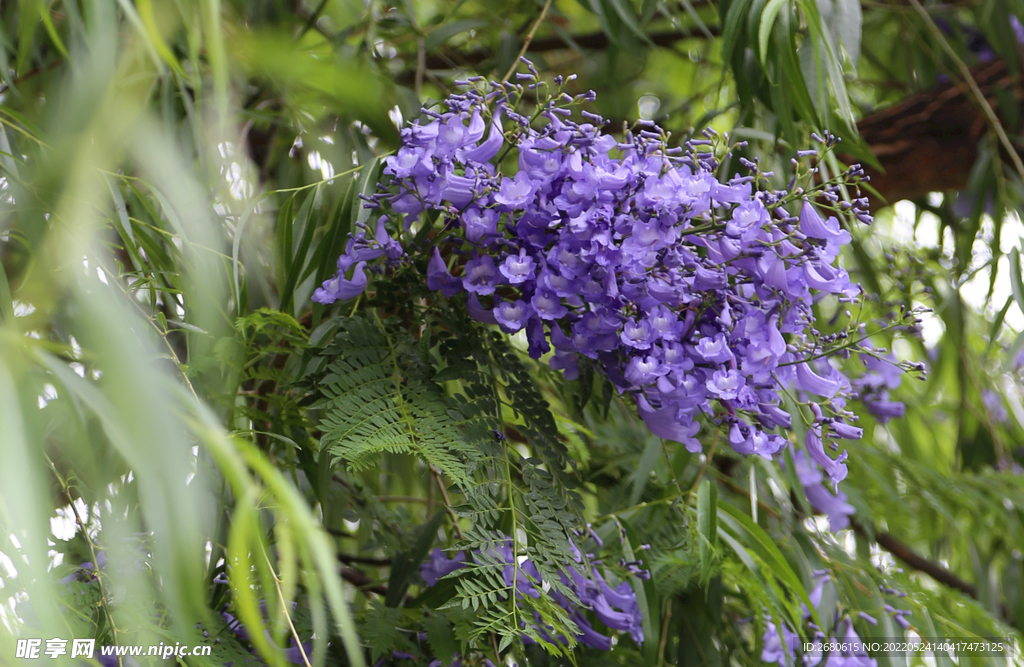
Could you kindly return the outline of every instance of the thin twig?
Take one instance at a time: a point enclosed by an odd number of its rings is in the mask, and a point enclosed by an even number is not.
[[[340,553],[336,556],[341,562],[368,565],[382,567],[390,566],[392,563],[392,559],[382,558],[364,557]]]
[[[421,99],[422,87],[426,64],[425,41],[422,37],[417,37],[417,67],[415,75],[414,90],[417,99]]]
[[[666,606],[666,610],[664,620],[662,625],[661,634],[658,651],[658,667],[664,666],[664,653],[667,642],[668,631],[668,627],[672,614],[672,601],[670,600]]]
[[[515,71],[530,45],[539,26],[544,20],[553,0],[546,0],[538,17],[525,37],[523,45],[514,61],[500,82],[503,84],[507,82]]]
[[[930,32],[939,42],[945,52],[956,64],[962,77],[979,103],[1002,144],[1007,151],[1023,183],[1024,181],[1024,164],[991,106],[975,80],[966,64],[962,61],[946,39],[931,17],[918,0],[910,0],[910,2],[925,21]]]
[[[441,492],[448,513],[452,521],[454,528],[459,539],[463,540],[463,534],[458,523],[458,518],[452,509],[452,505],[449,496],[441,478],[441,472],[435,466],[431,465],[430,470]]]
[[[297,41],[303,37],[309,30],[315,26],[327,4],[328,0],[321,0],[321,1],[307,21],[303,28],[300,32],[296,40]]]
[[[340,570],[340,576],[346,581],[352,584],[359,590],[364,593],[369,592],[374,593],[383,597],[387,595],[388,589],[386,585],[382,584],[377,584],[364,573],[354,568],[342,567]]]
[[[492,645],[496,659],[498,665],[502,664],[502,663],[495,633],[491,632],[491,639]]]
[[[286,620],[295,643],[298,649],[305,667],[312,667],[305,652],[305,650],[293,623],[285,601],[278,576],[265,550],[263,550],[264,557],[273,579],[276,591],[281,604],[281,608]]]

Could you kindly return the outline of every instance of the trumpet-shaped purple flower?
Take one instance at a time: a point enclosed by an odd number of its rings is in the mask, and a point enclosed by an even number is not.
[[[489,254],[472,259],[466,263],[463,284],[467,291],[480,295],[486,295],[493,294],[498,281],[498,272],[495,266],[494,260]]]
[[[435,246],[433,253],[427,272],[427,285],[431,290],[440,291],[446,296],[450,297],[463,290],[463,284],[461,280],[452,276],[449,271],[437,248]]]
[[[513,333],[520,330],[525,326],[527,321],[532,315],[532,308],[525,301],[517,300],[515,302],[501,301],[493,310],[493,314],[496,321],[506,332]]]
[[[510,284],[517,285],[522,283],[533,277],[535,266],[533,258],[528,255],[525,248],[521,248],[518,255],[508,255],[499,268],[501,272]]]
[[[711,362],[718,364],[727,362],[734,358],[731,350],[724,334],[720,333],[712,337],[703,337],[697,344],[696,349],[697,353],[704,361]]]
[[[343,273],[339,272],[339,274],[324,282],[322,287],[314,291],[312,300],[321,304],[330,304],[336,301],[343,301],[351,299],[363,293],[367,286],[367,278],[364,271],[366,265],[366,261],[360,261],[355,267],[350,278],[345,278]]]
[[[774,663],[782,667],[796,667],[796,650],[799,646],[799,636],[793,632],[782,622],[778,627],[769,617],[766,622],[762,641],[763,645],[761,660],[767,663]]]
[[[707,390],[719,399],[725,401],[736,399],[739,395],[740,391],[745,385],[745,377],[735,370],[719,370],[714,372],[710,378],[706,382]]]

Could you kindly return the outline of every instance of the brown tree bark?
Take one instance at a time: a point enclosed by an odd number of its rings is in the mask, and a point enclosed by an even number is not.
[[[964,83],[956,82],[921,92],[893,106],[865,117],[858,124],[859,132],[883,167],[884,173],[870,167],[865,169],[871,177],[871,184],[885,201],[871,195],[873,209],[903,199],[913,199],[934,191],[961,190],[966,187],[973,166],[978,155],[977,146],[989,128],[984,114],[977,100]],[[970,71],[990,104],[998,111],[997,91],[1001,89],[1013,95],[1019,105],[1024,97],[1024,91],[1002,59],[974,66]]]

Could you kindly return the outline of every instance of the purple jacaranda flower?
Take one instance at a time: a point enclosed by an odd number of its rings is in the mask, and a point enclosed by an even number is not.
[[[664,407],[656,409],[651,406],[645,397],[641,394],[637,399],[638,412],[650,431],[660,437],[682,443],[690,453],[700,452],[702,448],[700,443],[694,437],[700,429],[700,423],[682,417],[678,408],[671,403]]]
[[[841,229],[837,218],[831,217],[826,221],[818,212],[814,205],[806,201],[801,208],[800,217],[800,231],[807,236],[838,245],[845,245],[850,243],[851,237],[848,231]]]
[[[540,318],[546,320],[553,320],[562,318],[567,314],[568,310],[558,295],[551,291],[546,289],[538,289],[531,300],[532,306]]]
[[[1018,43],[1024,45],[1024,26],[1015,14],[1009,14],[1009,21],[1011,28]]]
[[[534,359],[539,359],[551,349],[544,326],[543,321],[536,317],[531,317],[527,322],[526,329],[528,348],[528,355]]]
[[[883,423],[893,418],[902,418],[905,414],[905,405],[901,402],[887,400],[887,391],[885,397],[862,397],[865,405],[870,413],[879,421]]]
[[[422,564],[420,568],[420,573],[425,583],[429,586],[434,586],[439,579],[460,568],[466,560],[465,553],[460,551],[455,553],[453,557],[449,558],[447,554],[441,549],[434,549],[430,555],[430,559]]]
[[[701,338],[696,347],[697,354],[707,362],[718,363],[724,363],[733,359],[733,354],[730,348],[727,340],[724,334],[719,333],[712,337],[709,336]]]
[[[645,357],[637,356],[631,358],[626,367],[625,374],[625,378],[634,386],[638,388],[648,385],[669,372],[669,368],[661,363],[655,356],[650,355]]]
[[[474,148],[463,150],[461,157],[465,162],[470,163],[475,162],[480,163],[484,163],[488,162],[497,155],[504,142],[501,120],[501,111],[499,110],[493,115],[492,124],[487,139]]]
[[[831,581],[831,576],[827,570],[817,570],[812,573],[812,580],[814,585],[808,595],[808,597],[813,606],[817,608],[821,605],[821,602],[824,591],[824,586]],[[809,611],[802,605],[805,620],[811,616]]]
[[[467,240],[473,243],[479,243],[488,237],[493,237],[497,235],[498,213],[492,209],[480,209],[471,205],[463,213],[461,219],[464,227]]]
[[[869,348],[862,354],[868,372],[851,381],[830,365],[829,337],[817,332],[815,304],[823,294],[836,294],[841,302],[859,298],[859,290],[839,261],[840,250],[850,239],[847,223],[871,221],[862,198],[827,220],[814,205],[834,197],[831,190],[764,191],[752,175],[720,181],[714,154],[690,147],[676,155],[657,129],[645,128],[614,137],[590,119],[567,121],[568,109],[541,107],[537,123],[508,108],[507,90],[482,83],[443,102],[428,122],[414,121],[401,130],[402,146],[386,160],[380,192],[365,203],[383,211],[372,239],[361,225],[338,262],[340,281],[364,261],[374,275],[387,275],[407,266],[403,246],[389,236],[383,223],[406,230],[411,252],[419,252],[411,230],[427,214],[445,227],[432,230],[427,282],[431,289],[455,294],[458,282],[445,268],[466,262],[459,273],[470,317],[512,332],[525,328],[529,355],[537,357],[554,348],[548,363],[571,379],[579,373],[576,354],[590,358],[617,390],[630,394],[652,432],[681,441],[692,451],[699,451],[699,420],[708,419],[729,431],[729,443],[742,454],[769,456],[785,441],[771,430],[790,428],[792,420],[781,397],[790,386],[813,397],[816,424],[808,451],[834,482],[845,474],[844,455],[832,461],[819,439],[824,436],[852,439],[860,435],[847,403],[856,398],[881,420],[904,409],[887,395],[899,383],[899,368],[881,361],[892,356]],[[514,149],[518,160],[491,164],[503,148]],[[512,124],[506,145],[501,123]],[[856,346],[840,350],[840,354],[861,354]],[[843,327],[841,315],[830,329]]]
[[[821,466],[832,481],[836,485],[846,477],[848,471],[845,463],[843,463],[843,455],[834,461],[824,450],[823,442],[814,427],[807,429],[807,434],[805,440],[806,450],[812,460]]]
[[[653,334],[664,341],[678,341],[685,331],[686,325],[685,321],[681,321],[677,314],[662,304],[659,304],[652,309],[646,318],[650,325]]]
[[[732,216],[726,223],[726,234],[739,239],[743,243],[748,244],[755,239],[763,226],[770,221],[767,210],[760,200],[744,201],[733,211]]]
[[[313,642],[311,641],[301,642],[301,648],[295,644],[294,638],[291,638],[289,647],[283,651],[285,659],[291,664],[304,665],[311,661],[312,656]]]
[[[532,200],[537,187],[525,171],[519,171],[514,178],[504,178],[501,183],[499,193],[494,196],[494,201],[505,210],[509,211],[523,207]]]
[[[643,320],[637,321],[631,318],[624,323],[622,332],[620,336],[623,343],[632,348],[640,350],[647,350],[651,348],[653,333],[651,325],[648,320]]]
[[[830,524],[830,531],[835,532],[847,528],[850,522],[848,518],[855,513],[855,509],[846,502],[846,496],[842,491],[832,494],[822,485],[823,477],[817,466],[807,458],[805,452],[799,451],[792,454],[798,478],[804,488],[805,495],[808,501],[815,510],[828,516]]]
[[[687,353],[683,345],[675,342],[664,343],[654,351],[659,354],[664,364],[671,370],[681,373],[691,370],[694,366],[694,361]]]
[[[532,278],[535,270],[535,262],[533,258],[528,255],[525,248],[521,248],[518,255],[510,255],[506,257],[500,266],[499,269],[511,285],[518,285]]]
[[[580,630],[580,634],[576,639],[583,645],[600,650],[607,651],[612,649],[612,641],[610,637],[599,633],[594,629],[586,618],[577,612],[572,617],[574,622]]]
[[[403,146],[396,154],[385,159],[385,173],[391,174],[399,178],[424,177],[432,173],[433,167],[428,153],[418,148]]]
[[[745,384],[745,379],[740,373],[734,370],[717,370],[712,374],[711,378],[706,381],[707,388],[710,393],[721,400],[731,400],[737,398],[740,390]]]
[[[517,300],[513,302],[502,301],[497,304],[492,311],[495,319],[502,328],[508,333],[513,333],[523,328],[528,320],[533,314],[531,306],[523,300]]]
[[[451,297],[463,290],[462,280],[452,276],[448,270],[436,246],[433,251],[432,257],[428,265],[427,274],[427,284],[429,289],[436,291],[440,290],[446,297]]]
[[[897,364],[897,360],[891,352],[883,354],[873,350],[868,346],[864,347],[872,353],[861,357],[868,372],[861,380],[862,384],[877,388],[883,388],[891,390],[898,388],[902,383],[904,372]]]
[[[766,423],[769,427],[773,427],[777,426],[787,430],[791,428],[792,422],[791,416],[780,407],[772,403],[761,402],[758,407],[761,421]]]
[[[493,258],[487,254],[470,260],[465,264],[465,276],[463,280],[463,285],[466,290],[478,295],[486,295],[493,294],[498,283],[498,273]]]
[[[860,440],[863,436],[863,429],[841,421],[832,421],[829,425],[831,433],[840,438],[852,440]]]
[[[800,387],[805,391],[830,398],[836,395],[842,386],[839,383],[823,377],[815,373],[810,368],[807,363],[801,363],[796,365],[796,376],[799,382]]]
[[[478,183],[476,179],[468,176],[462,176],[454,173],[450,173],[445,176],[444,181],[440,195],[442,199],[449,202],[457,208],[464,208],[473,201],[477,196]]]
[[[708,269],[699,265],[696,268],[693,283],[693,289],[697,291],[708,291],[724,289],[728,284],[727,274],[724,271]]]
[[[771,461],[773,455],[787,445],[787,441],[779,436],[765,433],[759,429],[737,420],[731,427],[728,438],[730,444],[737,452],[747,455],[759,455]]]
[[[467,299],[467,313],[475,320],[487,324],[498,324],[498,320],[494,317],[493,308],[486,308],[481,305],[477,295],[470,293]]]
[[[769,617],[766,621],[765,629],[762,640],[763,646],[761,657],[762,662],[777,664],[781,667],[795,667],[796,663],[795,651],[799,645],[799,636],[793,632],[782,622],[778,627]]]
[[[344,301],[360,295],[365,291],[367,284],[367,278],[364,271],[367,262],[364,261],[357,263],[350,278],[345,278],[343,272],[324,282],[322,287],[315,290],[312,296],[312,300],[318,303],[326,305],[339,301]]]

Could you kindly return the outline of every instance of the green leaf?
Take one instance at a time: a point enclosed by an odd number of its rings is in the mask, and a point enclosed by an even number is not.
[[[796,27],[791,19],[790,11],[780,12],[777,22],[776,42],[781,79],[775,83],[786,83],[785,95],[781,93],[781,85],[777,86],[781,94],[788,101],[792,97],[792,104],[802,116],[804,120],[814,126],[820,125],[820,120],[810,95],[808,87],[802,73],[796,50]]]
[[[642,610],[642,629],[645,637],[644,652],[649,664],[653,664],[652,658],[656,658],[655,647],[659,644],[660,630],[660,607],[659,600],[653,579],[643,580],[636,577],[630,577],[629,582],[635,593],[638,607]],[[636,561],[637,557],[632,547],[632,542],[638,539],[635,529],[629,522],[622,522],[626,533],[623,539],[623,554],[628,561]]]
[[[387,594],[385,598],[385,606],[396,607],[400,606],[407,591],[419,569],[421,564],[437,537],[437,532],[446,514],[444,511],[438,511],[429,521],[417,529],[416,539],[412,548],[395,556],[392,561]]]
[[[424,41],[424,47],[426,51],[430,52],[435,50],[456,35],[483,27],[487,25],[484,21],[472,19],[466,19],[464,20],[454,21],[442,24],[428,34]]]
[[[1011,288],[1013,297],[1016,301],[1019,307],[1024,311],[1024,281],[1022,281],[1022,269],[1020,255],[1020,249],[1014,248],[1009,255]]]
[[[427,636],[427,641],[435,659],[440,661],[441,665],[450,666],[454,654],[458,648],[450,624],[444,615],[438,612],[428,614],[424,621],[424,626]]]
[[[0,323],[5,323],[12,324],[14,320],[13,300],[9,284],[4,267],[0,263]]]
[[[1005,303],[995,317],[990,330],[988,343],[986,347],[985,352],[982,356],[986,358],[997,340],[1008,311],[1015,301],[1016,294],[1010,294]]]
[[[759,57],[762,64],[766,64],[769,41],[776,19],[783,8],[787,6],[789,0],[769,0],[762,15],[758,30]],[[786,48],[785,45],[780,45],[780,48]]]
[[[479,450],[466,439],[460,423],[450,415],[450,404],[434,382],[416,377],[416,372],[403,366],[407,359],[412,364],[418,356],[401,354],[397,347],[411,348],[414,343],[394,336],[376,323],[360,318],[342,318],[341,326],[328,349],[320,354],[332,359],[320,386],[322,397],[313,407],[322,411],[321,431],[321,451],[328,449],[335,458],[345,460],[353,471],[372,466],[382,452],[416,454],[464,489],[470,486],[470,468],[479,457]]]
[[[649,38],[643,30],[632,6],[624,0],[605,0],[610,4],[617,15],[633,34],[648,44],[652,44]]]
[[[383,158],[378,157],[363,167],[358,181],[356,195],[352,202],[352,214],[350,218],[353,222],[352,227],[358,228],[361,224],[365,226],[373,210],[364,206],[364,201],[358,197],[358,193],[368,197],[373,195],[376,191],[383,166]]]
[[[698,488],[697,506],[698,522],[698,529],[710,545],[714,545],[717,538],[718,494],[718,484],[706,478]],[[702,547],[706,546],[702,542]]]
[[[652,472],[662,454],[663,448],[663,444],[661,439],[652,435],[648,440],[637,467],[629,504],[631,506],[638,504]]]
[[[360,626],[361,638],[369,645],[371,653],[371,659],[374,663],[383,656],[390,655],[393,650],[399,647],[401,639],[399,628],[402,624],[402,613],[397,609],[383,605],[379,600],[373,600]]]
[[[730,62],[737,49],[741,50],[746,46],[738,41],[744,33],[743,27],[746,23],[751,5],[752,0],[733,0],[728,9],[722,33],[722,58],[724,62]]]
[[[743,537],[746,543],[772,570],[773,574],[790,588],[810,610],[815,623],[820,624],[814,607],[803,584],[785,559],[772,538],[748,516],[738,509],[724,502],[718,504],[718,519],[727,525],[732,532]]]

